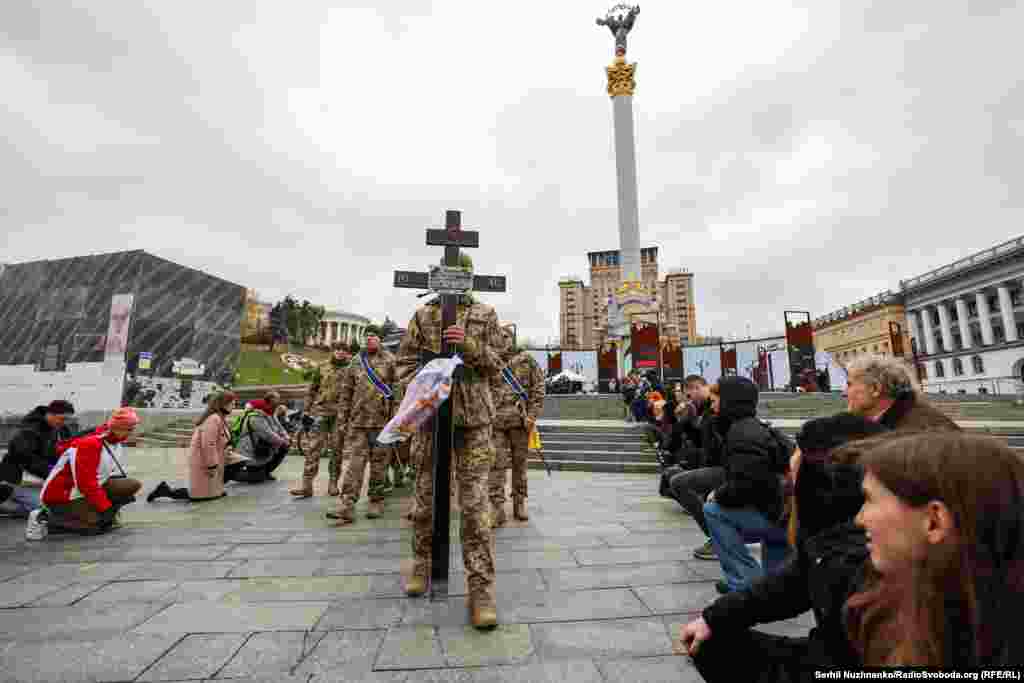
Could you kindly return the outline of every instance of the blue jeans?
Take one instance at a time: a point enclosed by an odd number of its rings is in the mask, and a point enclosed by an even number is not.
[[[720,507],[716,501],[704,505],[704,515],[713,546],[716,551],[728,584],[733,591],[747,588],[766,573],[771,573],[778,569],[785,559],[789,549],[784,528],[770,521],[760,512],[752,506],[738,508]],[[762,547],[762,565],[757,564],[745,544],[760,542]]]
[[[7,512],[20,515],[27,515],[33,510],[40,507],[40,498],[41,488],[12,485],[13,491],[11,496],[0,505],[0,512]]]

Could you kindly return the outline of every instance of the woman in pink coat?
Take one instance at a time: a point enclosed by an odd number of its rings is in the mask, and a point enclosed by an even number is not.
[[[181,488],[173,489],[165,482],[161,482],[147,498],[148,503],[160,497],[166,497],[197,502],[217,499],[226,495],[224,489],[225,455],[229,439],[227,419],[234,408],[237,396],[229,391],[215,393],[208,399],[206,412],[197,420],[190,445],[189,468],[190,481],[188,489]]]

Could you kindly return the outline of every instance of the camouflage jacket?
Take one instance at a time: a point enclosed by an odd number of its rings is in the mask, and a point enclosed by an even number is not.
[[[494,308],[471,300],[459,302],[456,312],[456,324],[466,329],[466,341],[457,350],[464,363],[462,377],[452,389],[453,421],[455,427],[478,427],[492,424],[495,412],[491,389],[491,380],[504,366],[502,358],[504,339]],[[441,350],[441,306],[435,301],[419,308],[411,320],[399,348],[397,364],[400,384],[404,387],[411,381],[422,364],[421,352],[425,351],[439,354]]]
[[[349,427],[364,428],[383,428],[399,405],[399,394],[397,390],[395,356],[383,349],[373,354],[367,354],[370,365],[382,382],[390,386],[395,395],[394,401],[386,401],[382,394],[370,380],[359,359],[360,354],[353,358],[337,379],[338,409],[338,428],[346,431]]]
[[[524,407],[527,417],[536,420],[542,412],[545,393],[545,377],[536,360],[527,351],[520,351],[508,361],[507,366],[518,381],[527,394],[527,401]],[[523,423],[518,405],[521,400],[499,372],[491,381],[496,411],[495,428],[500,429],[523,428]]]
[[[308,390],[305,404],[307,413],[313,416],[333,418],[337,415],[338,401],[339,377],[347,366],[336,366],[331,360],[319,365]]]

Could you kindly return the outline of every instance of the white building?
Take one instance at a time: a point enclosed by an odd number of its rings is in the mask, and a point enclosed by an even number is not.
[[[908,324],[924,389],[929,392],[1007,394],[1019,393],[1024,384],[1024,238],[1019,237],[924,274],[901,282]]]
[[[336,343],[341,343],[347,345],[357,341],[361,346],[364,342],[365,330],[372,321],[368,318],[357,314],[341,311],[327,311],[320,324],[319,334],[314,338],[307,340],[307,345],[321,345],[330,346]]]

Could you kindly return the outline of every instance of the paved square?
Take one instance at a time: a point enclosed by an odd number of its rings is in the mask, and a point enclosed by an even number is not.
[[[499,629],[482,634],[469,627],[464,573],[455,531],[449,599],[441,604],[403,596],[403,577],[410,569],[409,489],[394,492],[382,519],[365,520],[365,499],[357,507],[357,523],[347,528],[327,528],[323,515],[336,500],[323,495],[323,476],[312,499],[294,500],[287,491],[301,471],[301,459],[290,457],[278,472],[278,481],[258,485],[230,484],[226,499],[200,505],[168,501],[135,503],[122,511],[124,529],[96,538],[55,535],[40,543],[24,542],[22,520],[0,519],[0,681],[296,681],[322,683],[333,681],[698,681],[689,659],[672,654],[678,628],[715,597],[713,583],[721,574],[717,564],[692,559],[692,551],[704,541],[695,524],[672,501],[657,496],[655,476],[530,471],[530,522],[509,524],[497,531]],[[131,459],[132,474],[145,481],[145,494],[161,479],[176,477],[175,454],[135,449]],[[790,636],[805,633],[812,621],[806,616],[764,628]]]

